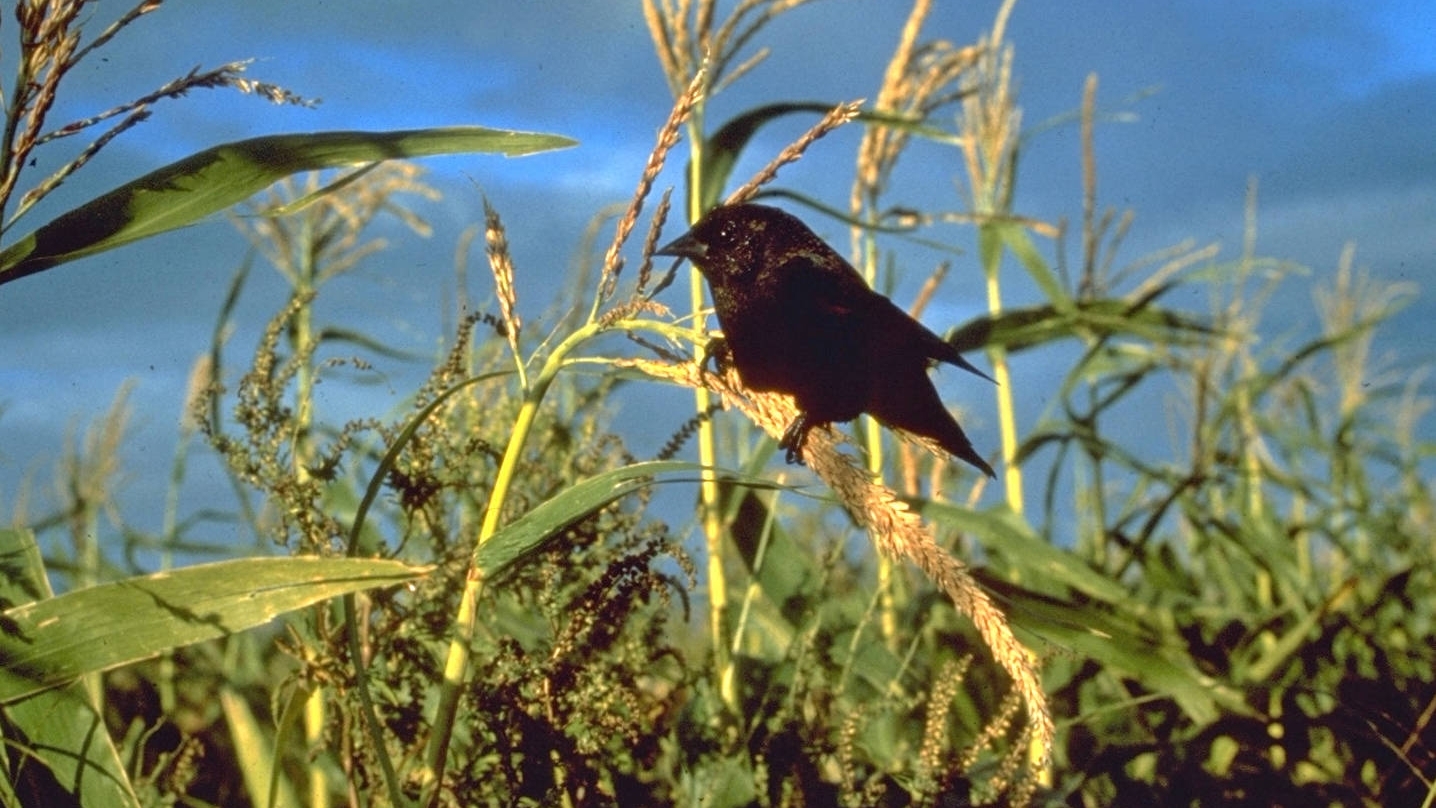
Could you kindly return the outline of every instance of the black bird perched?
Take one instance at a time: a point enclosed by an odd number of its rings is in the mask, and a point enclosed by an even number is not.
[[[745,385],[755,390],[792,394],[800,412],[779,441],[789,463],[800,462],[808,430],[833,422],[846,422],[865,412],[887,425],[930,439],[991,477],[996,476],[941,402],[927,371],[935,361],[948,362],[992,381],[950,345],[869,286],[857,271],[797,218],[776,208],[752,204],[720,206],[707,214],[685,234],[656,252],[691,259],[708,281],[726,347]]]

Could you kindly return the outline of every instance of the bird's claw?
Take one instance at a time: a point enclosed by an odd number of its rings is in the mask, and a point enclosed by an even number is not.
[[[723,375],[731,364],[731,351],[724,337],[712,337],[705,346],[699,368],[706,370],[709,362],[713,362],[714,370],[717,375]]]
[[[790,465],[806,465],[803,456],[808,431],[812,427],[805,414],[800,413],[787,428],[780,439],[778,448],[785,450],[785,462]]]

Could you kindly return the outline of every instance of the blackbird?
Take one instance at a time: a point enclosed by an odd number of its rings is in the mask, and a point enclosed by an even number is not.
[[[860,273],[797,218],[776,208],[754,204],[722,205],[707,214],[685,234],[658,250],[656,254],[689,258],[709,282],[723,338],[708,347],[710,355],[729,355],[744,384],[753,390],[792,394],[800,412],[779,441],[789,463],[801,462],[808,430],[834,422],[846,422],[865,412],[886,425],[932,440],[992,478],[995,474],[942,403],[927,371],[935,361],[948,362],[992,381],[962,357],[956,349],[867,285]]]

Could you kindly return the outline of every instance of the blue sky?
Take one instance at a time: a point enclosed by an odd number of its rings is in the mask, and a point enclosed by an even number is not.
[[[576,150],[515,160],[463,156],[425,162],[445,201],[421,209],[437,232],[369,262],[361,273],[336,285],[324,311],[335,321],[369,323],[413,351],[432,351],[441,335],[441,308],[452,295],[452,258],[457,232],[481,216],[476,182],[505,216],[519,267],[519,298],[535,316],[550,302],[589,218],[605,204],[627,199],[670,101],[635,1],[478,3],[461,0],[364,4],[299,0],[167,3],[74,73],[51,120],[57,123],[113,106],[193,67],[255,56],[250,75],[323,100],[316,110],[278,108],[222,90],[162,104],[151,121],[122,137],[35,213],[29,227],[126,179],[216,143],[267,133],[474,124],[556,132],[582,141]],[[1310,326],[1310,286],[1329,279],[1344,243],[1356,242],[1358,263],[1380,278],[1427,286],[1377,347],[1401,363],[1430,363],[1436,252],[1436,8],[1424,0],[1356,4],[1316,0],[1126,3],[1092,0],[1020,0],[1009,29],[1027,126],[1074,110],[1087,74],[1099,74],[1101,106],[1134,115],[1097,132],[1101,203],[1138,214],[1122,256],[1128,260],[1184,239],[1221,242],[1229,258],[1239,249],[1247,179],[1260,182],[1260,252],[1310,266],[1310,277],[1286,287],[1267,318],[1274,333]],[[120,384],[132,380],[135,417],[126,451],[125,514],[143,527],[156,527],[186,375],[207,340],[230,274],[244,257],[244,242],[219,220],[0,287],[0,515],[8,515],[28,478],[32,482],[31,517],[45,513],[55,457],[68,431],[102,414]],[[710,121],[774,100],[836,100],[872,96],[906,11],[899,2],[823,0],[781,19],[763,38],[774,54],[752,77],[714,101]],[[1017,209],[1050,220],[1081,215],[1076,131],[1069,126],[1040,135],[1024,150]],[[823,141],[782,183],[840,205],[846,198],[855,131]],[[960,207],[952,155],[926,150],[911,159],[891,201],[930,207]],[[940,2],[926,34],[967,44],[988,26],[996,3]],[[642,427],[672,396],[625,398],[619,424],[639,451],[653,451],[682,417],[661,417],[656,432]],[[945,298],[926,319],[938,331],[980,313],[977,279],[960,261]],[[331,401],[334,411],[387,412],[410,390],[419,368],[397,369],[361,397]],[[245,299],[247,326],[230,344],[234,359],[252,350],[254,331],[283,296],[279,282],[262,271]],[[944,382],[944,394],[974,410],[975,442],[996,448],[996,423],[970,387]],[[753,148],[753,168],[802,128],[798,123],[766,133]],[[198,460],[186,506],[198,509],[218,478]],[[1018,364],[1020,389],[1039,392],[1051,369]],[[938,257],[904,251],[913,286]],[[13,76],[13,42],[3,40],[0,76]],[[1203,310],[1206,298],[1196,289],[1172,303]],[[119,11],[100,3],[93,12],[100,23]],[[841,246],[846,232],[814,223]],[[490,293],[477,272],[477,299]]]

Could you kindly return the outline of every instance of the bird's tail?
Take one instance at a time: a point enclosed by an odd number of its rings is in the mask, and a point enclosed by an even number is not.
[[[993,383],[997,384],[996,380],[977,368],[966,360],[954,348],[950,357],[944,357],[944,360]]]
[[[996,380],[977,368],[965,359],[955,346],[945,340],[937,338],[930,352],[931,358],[958,366],[960,368],[996,384]]]
[[[955,456],[979,469],[990,478],[996,478],[994,470],[975,449],[972,444],[956,421],[952,420],[948,429],[944,429],[938,438],[943,448]]]

